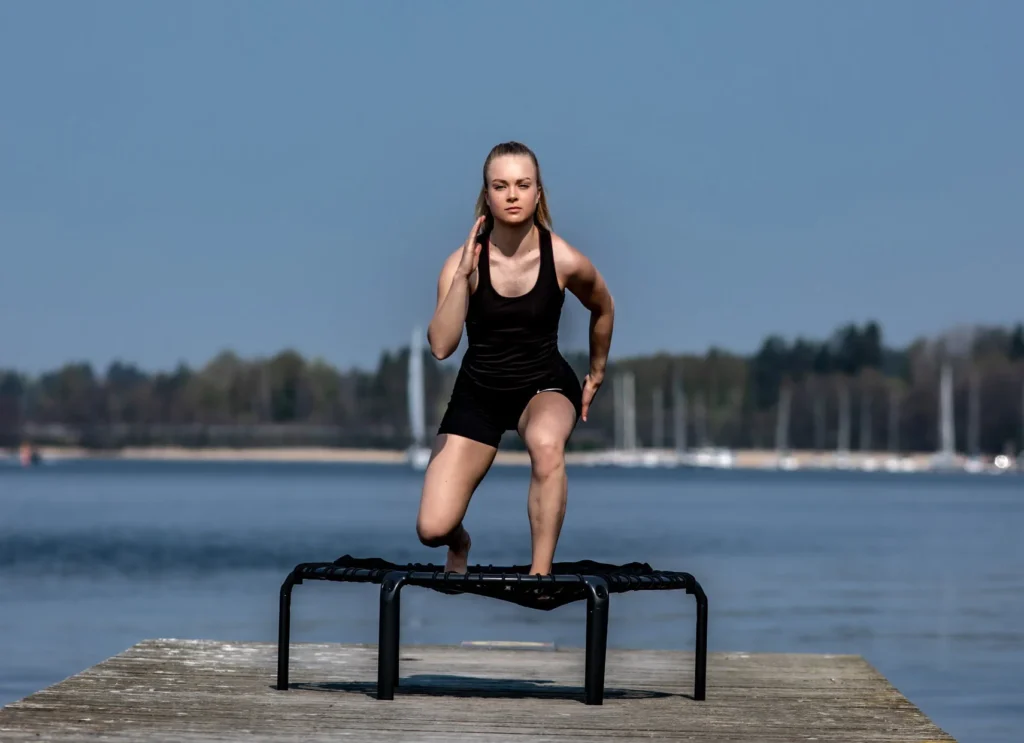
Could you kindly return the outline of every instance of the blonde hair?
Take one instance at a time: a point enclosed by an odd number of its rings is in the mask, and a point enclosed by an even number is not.
[[[485,228],[488,232],[493,225],[493,217],[486,201],[488,167],[494,158],[506,155],[526,155],[530,157],[535,167],[537,184],[540,196],[534,214],[534,222],[550,230],[552,229],[552,220],[541,178],[540,167],[535,153],[526,145],[515,141],[509,141],[494,146],[485,160],[483,167],[483,183],[476,202],[475,216],[487,216]]]

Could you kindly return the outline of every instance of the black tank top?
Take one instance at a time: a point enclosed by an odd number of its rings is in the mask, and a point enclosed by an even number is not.
[[[461,365],[463,372],[476,383],[489,389],[508,390],[527,386],[552,372],[560,356],[558,348],[558,330],[564,294],[557,280],[550,231],[537,224],[540,240],[540,264],[536,283],[528,292],[515,298],[499,295],[491,282],[489,260],[489,234],[481,235],[481,250],[478,262],[478,286],[470,296],[466,321],[468,348]]]

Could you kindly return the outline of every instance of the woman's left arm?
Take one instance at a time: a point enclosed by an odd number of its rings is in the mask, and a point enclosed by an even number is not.
[[[589,372],[585,381],[582,419],[586,420],[590,402],[604,379],[609,354],[614,322],[614,300],[604,279],[592,262],[583,253],[559,239],[555,258],[560,272],[565,278],[566,286],[591,313],[589,331]]]

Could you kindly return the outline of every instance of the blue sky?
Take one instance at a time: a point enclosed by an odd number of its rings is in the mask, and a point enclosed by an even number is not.
[[[1013,2],[818,3],[576,2],[110,2],[3,3],[0,9],[0,365],[35,371],[77,359],[104,366],[117,357],[153,369],[204,362],[225,347],[250,356],[290,347],[342,366],[373,366],[382,350],[406,343],[413,326],[429,322],[440,264],[470,228],[483,158],[495,142],[515,138],[532,145],[541,160],[557,231],[590,256],[609,280],[619,308],[612,355],[705,350],[710,344],[750,352],[768,332],[824,336],[840,323],[878,318],[894,344],[961,323],[1024,321],[1024,143],[1024,98],[1020,92],[1024,4]],[[587,317],[571,299],[562,328],[563,348],[585,348]]]

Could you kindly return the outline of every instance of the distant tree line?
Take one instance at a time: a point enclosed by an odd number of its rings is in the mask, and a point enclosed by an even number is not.
[[[613,359],[587,425],[582,423],[572,441],[575,448],[605,448],[621,440],[622,415],[616,415],[614,377],[631,372],[635,440],[638,446],[673,445],[681,431],[688,447],[772,448],[779,444],[791,449],[933,451],[939,447],[939,389],[942,364],[953,369],[956,449],[985,455],[1020,450],[1024,433],[1024,326],[969,328],[917,341],[902,349],[886,346],[878,323],[845,325],[823,340],[769,336],[754,355],[745,356],[713,348],[703,355],[658,355]],[[225,350],[198,370],[184,366],[150,374],[129,363],[115,362],[101,374],[88,363],[75,363],[32,377],[12,369],[0,369],[0,446],[13,447],[22,441],[104,448],[156,445],[202,446],[271,446],[294,445],[405,448],[411,441],[407,409],[408,348],[383,353],[375,370],[342,370],[287,349],[269,358],[245,359]],[[428,439],[442,416],[457,370],[455,363],[439,363],[424,351],[424,377]],[[565,354],[582,378],[588,365],[585,351]]]

